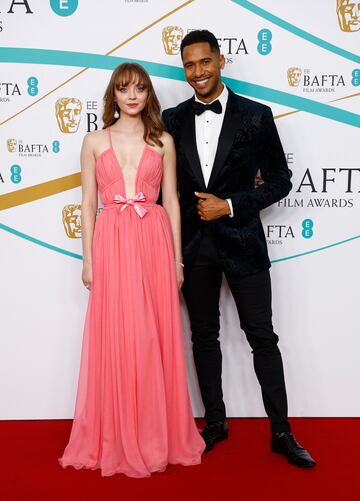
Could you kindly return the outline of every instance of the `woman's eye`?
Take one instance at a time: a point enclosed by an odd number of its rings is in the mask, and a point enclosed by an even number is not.
[[[126,87],[122,87],[118,90],[122,93],[123,93],[127,91],[127,88]]]
[[[142,92],[146,89],[144,87],[140,86],[138,88],[137,86],[137,90],[140,92]]]

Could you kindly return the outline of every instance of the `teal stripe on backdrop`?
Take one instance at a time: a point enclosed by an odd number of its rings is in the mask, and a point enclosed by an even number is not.
[[[357,127],[360,127],[360,115],[350,112],[322,103],[290,94],[282,91],[230,78],[224,77],[223,80],[225,84],[229,85],[234,92],[242,94],[297,109],[326,118]]]
[[[343,49],[303,30],[288,22],[276,16],[247,0],[231,0],[235,3],[259,16],[305,40],[337,55],[360,64],[360,56],[358,55]],[[335,13],[335,0],[332,0],[331,5]],[[300,8],[302,2],[296,2],[296,8]]]
[[[251,83],[224,77],[223,79],[235,92],[283,105],[356,127],[360,127],[360,115],[325,104],[277,90]],[[130,59],[117,57],[86,53],[38,49],[14,48],[0,48],[0,62],[42,64],[73,66],[112,70],[119,64]],[[133,61],[143,65],[150,75],[163,78],[185,81],[183,69],[179,67],[152,62],[131,59]]]
[[[21,238],[25,239],[33,243],[44,247],[50,250],[78,259],[82,260],[82,256],[50,244],[30,236],[26,234],[1,223],[0,224],[0,229],[1,229]],[[272,264],[293,259],[305,256],[311,254],[319,252],[333,247],[345,244],[360,238],[360,234],[341,241],[340,241],[315,249],[301,253],[286,257],[277,259],[271,261]]]
[[[82,260],[82,256],[78,254],[71,252],[43,241],[26,234],[10,227],[1,223],[0,224],[0,229],[8,232],[16,236],[48,249],[68,256],[74,258]]]
[[[271,261],[272,264],[293,259],[305,256],[311,254],[320,252],[324,250],[326,250],[333,247],[345,244],[360,238],[360,235],[356,235],[356,236],[337,242],[322,247],[294,255],[282,258],[276,259]]]

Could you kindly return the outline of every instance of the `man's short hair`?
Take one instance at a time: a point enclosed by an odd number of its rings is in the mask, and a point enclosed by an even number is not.
[[[183,52],[184,48],[190,45],[197,43],[209,43],[211,51],[215,52],[220,53],[220,50],[218,42],[214,34],[207,30],[192,30],[183,38],[180,49],[181,51],[181,57],[183,56]]]

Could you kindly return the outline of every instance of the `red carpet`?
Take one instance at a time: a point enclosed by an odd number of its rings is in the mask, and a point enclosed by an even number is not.
[[[284,458],[270,452],[268,422],[264,419],[230,419],[230,439],[216,446],[214,450],[203,457],[203,463],[199,466],[190,467],[170,466],[165,473],[156,474],[146,479],[131,479],[121,475],[103,478],[98,471],[91,471],[68,469],[64,470],[58,465],[57,458],[61,455],[68,438],[71,421],[0,421],[0,501],[52,501],[163,500],[208,500],[279,501],[318,500],[355,501],[360,499],[360,418],[307,419],[291,419],[293,431],[299,442],[309,449],[319,464],[312,470],[303,470],[289,465]]]

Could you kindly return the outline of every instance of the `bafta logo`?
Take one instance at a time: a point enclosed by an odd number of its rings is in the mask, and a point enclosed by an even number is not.
[[[8,139],[7,140],[7,148],[9,152],[15,152],[16,150],[17,140],[12,138]]]
[[[66,234],[70,238],[81,238],[81,204],[70,204],[63,207],[62,214],[62,219]]]
[[[360,2],[353,0],[337,0],[337,14],[340,27],[342,31],[347,32],[355,32],[360,30]]]
[[[56,116],[59,128],[64,133],[73,133],[77,132],[79,125],[81,117],[82,104],[80,100],[76,98],[61,98],[56,101],[55,106]]]
[[[164,47],[166,54],[171,55],[175,55],[179,54],[182,40],[183,36],[183,29],[178,26],[168,26],[163,29],[162,34],[162,38]]]
[[[299,85],[302,73],[302,72],[301,68],[296,67],[292,67],[288,69],[287,74],[288,81],[289,85],[293,87],[297,87]]]

